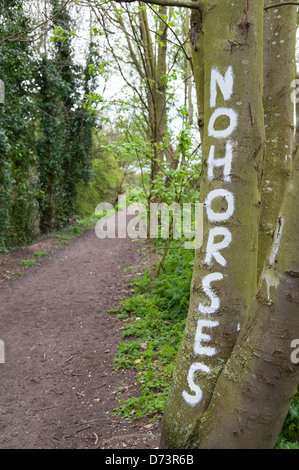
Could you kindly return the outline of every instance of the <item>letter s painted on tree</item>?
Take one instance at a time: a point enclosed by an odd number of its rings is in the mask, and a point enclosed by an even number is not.
[[[294,364],[298,364],[299,362],[299,339],[294,339],[291,344],[291,348],[297,348],[292,352],[291,357],[291,362]]]

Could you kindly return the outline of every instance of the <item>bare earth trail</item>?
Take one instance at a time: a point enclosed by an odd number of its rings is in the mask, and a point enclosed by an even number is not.
[[[5,364],[0,364],[0,449],[125,449],[136,449],[157,448],[159,444],[159,424],[151,425],[147,418],[132,423],[118,417],[112,417],[111,413],[118,404],[118,398],[115,392],[117,387],[127,387],[122,399],[136,393],[136,371],[113,371],[113,357],[121,340],[122,325],[115,315],[106,311],[119,305],[120,299],[130,295],[129,278],[124,272],[124,268],[138,265],[144,258],[138,243],[134,243],[129,239],[98,239],[92,229],[58,249],[49,238],[34,245],[0,257],[0,339],[5,342]],[[20,259],[34,258],[33,253],[42,249],[50,250],[50,256],[40,258],[35,265],[24,270],[21,276],[15,275],[8,279],[10,273],[19,269]],[[131,277],[136,274],[136,270],[129,273]]]

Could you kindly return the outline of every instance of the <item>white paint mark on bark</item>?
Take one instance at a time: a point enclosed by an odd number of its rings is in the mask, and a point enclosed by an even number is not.
[[[269,262],[271,266],[273,266],[276,259],[281,240],[284,223],[284,218],[282,215],[279,219],[278,225],[274,235],[274,238],[269,258]]]
[[[200,303],[199,302],[198,309],[201,313],[210,315],[214,313],[218,310],[220,306],[220,302],[219,298],[212,289],[211,287],[211,283],[215,281],[222,280],[223,278],[223,274],[219,272],[215,272],[217,273],[212,273],[204,277],[202,281],[202,287],[204,292],[209,298],[211,302],[210,305],[204,305]]]
[[[206,254],[205,263],[210,266],[213,256],[217,262],[222,266],[226,266],[227,262],[225,258],[220,254],[220,250],[224,249],[228,247],[232,241],[232,235],[228,228],[224,227],[215,227],[209,231],[209,235]],[[222,241],[215,243],[215,239],[218,235],[223,237]]]
[[[271,301],[271,288],[274,287],[275,287],[276,290],[279,284],[279,280],[275,275],[270,269],[266,269],[263,273],[263,279],[265,280],[267,287],[267,295],[268,301]]]
[[[226,108],[222,107],[224,108],[219,108],[215,110],[211,117],[209,121],[208,128],[208,135],[218,139],[223,138],[227,138],[233,133],[237,126],[238,120],[238,115],[234,109],[230,108]],[[216,130],[215,125],[216,120],[221,116],[225,116],[229,118],[230,122],[226,129]]]
[[[223,173],[224,177],[223,178],[225,182],[231,182],[231,177],[230,177],[233,155],[233,150],[232,143],[229,139],[226,144],[225,156],[221,158],[215,158],[215,146],[213,145],[211,146],[208,159],[208,177],[209,181],[214,180],[214,168],[223,166],[224,168]]]
[[[273,286],[276,290],[280,282],[273,269],[276,259],[280,244],[281,240],[284,223],[284,219],[282,215],[279,219],[277,227],[274,234],[274,238],[272,246],[269,257],[269,268],[265,269],[262,276],[266,283],[267,289],[267,295],[268,301],[271,301],[271,289]]]

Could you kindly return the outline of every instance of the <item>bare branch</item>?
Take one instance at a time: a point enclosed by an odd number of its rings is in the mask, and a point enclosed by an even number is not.
[[[56,13],[50,18],[46,18],[46,20],[34,26],[29,28],[29,29],[18,32],[16,32],[11,35],[4,38],[0,41],[0,45],[1,44],[6,41],[14,41],[27,42],[37,40],[35,38],[23,39],[24,36],[32,33],[41,27],[42,27],[48,24],[53,21],[56,17],[62,13],[71,1],[72,0],[66,0],[66,1]],[[38,39],[46,32],[43,32],[37,39]],[[50,25],[48,30],[49,30],[53,27],[51,26]]]
[[[200,5],[200,2],[195,2],[187,0],[147,0],[143,3],[156,5],[168,7],[167,6],[190,8],[193,9],[198,9]],[[114,0],[118,3],[132,3],[138,0]]]
[[[160,16],[158,12],[157,12],[151,7],[149,7],[153,12],[156,16],[157,15],[161,22],[163,22],[170,30],[176,38],[179,44],[179,46],[182,50],[184,54],[186,57],[187,61],[191,61],[191,59],[186,53],[184,46],[173,29],[169,26],[167,22]]]

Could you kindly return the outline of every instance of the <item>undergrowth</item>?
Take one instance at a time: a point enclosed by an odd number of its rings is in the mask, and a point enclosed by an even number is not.
[[[124,400],[120,399],[120,406],[114,410],[114,414],[119,414],[134,420],[146,414],[154,420],[161,417],[168,394],[178,348],[183,335],[188,311],[189,295],[193,261],[194,254],[192,250],[174,249],[169,254],[164,264],[164,271],[155,282],[151,292],[149,288],[150,284],[149,271],[146,272],[142,278],[135,278],[131,283],[136,295],[122,302],[118,310],[118,318],[124,322],[124,342],[120,344],[114,360],[114,366],[117,369],[134,368],[138,370],[137,381],[141,395]]]

